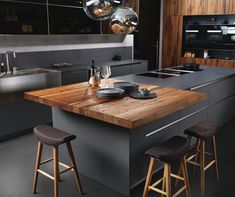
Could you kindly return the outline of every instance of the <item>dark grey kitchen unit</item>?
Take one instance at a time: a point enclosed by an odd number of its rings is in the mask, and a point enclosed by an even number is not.
[[[61,85],[61,72],[53,70],[43,69],[37,68],[39,69],[33,69],[19,70],[17,75],[11,75],[0,77],[0,118],[1,122],[0,137],[0,141],[20,135],[32,128],[36,125],[46,123],[50,123],[52,120],[51,114],[51,110],[49,107],[36,103],[28,101],[23,98],[24,91],[27,91],[52,87],[59,86]]]
[[[181,76],[164,79],[159,79],[134,75],[130,75],[119,77],[117,79],[134,82],[151,84],[168,87],[172,87],[180,89],[189,89],[206,93],[208,97],[206,100],[192,107],[174,113],[168,116],[143,126],[131,130],[105,122],[86,117],[56,108],[52,107],[53,125],[55,127],[64,130],[79,136],[80,140],[74,141],[76,159],[79,164],[79,169],[81,173],[119,192],[128,197],[132,196],[131,191],[134,187],[145,180],[149,161],[148,157],[144,154],[149,148],[166,140],[175,135],[182,135],[185,129],[203,120],[210,119],[216,120],[220,126],[231,120],[235,117],[235,113],[233,109],[235,98],[235,69],[227,69],[223,68],[202,66],[203,71],[190,74],[186,74]],[[62,159],[66,158],[66,153],[62,151],[60,155]],[[159,170],[162,165],[157,165],[155,171]]]
[[[101,64],[103,63],[98,64],[98,66],[107,65],[111,65],[112,76],[110,77],[116,77],[126,75],[139,73],[148,71],[148,61],[144,60],[123,60],[121,61],[114,61],[105,63]],[[63,85],[68,84],[83,82],[88,80],[88,65],[87,67],[77,66],[72,66],[71,68],[61,69],[60,69],[62,72],[62,83]]]

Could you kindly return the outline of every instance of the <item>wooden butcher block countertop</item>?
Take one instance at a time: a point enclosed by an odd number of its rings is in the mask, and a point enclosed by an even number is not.
[[[70,85],[28,92],[25,93],[25,98],[29,100],[74,113],[99,120],[130,129],[136,128],[147,124],[157,120],[173,113],[191,106],[200,102],[206,99],[206,94],[201,93],[165,87],[159,87],[154,85],[140,84],[140,88],[147,88],[158,94],[158,98],[147,100],[138,100],[125,96],[123,99],[115,100],[100,99],[96,97],[96,92],[98,88],[93,88],[88,86],[87,82]]]

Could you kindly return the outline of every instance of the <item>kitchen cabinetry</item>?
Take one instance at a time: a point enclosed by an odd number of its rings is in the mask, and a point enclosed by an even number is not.
[[[79,7],[83,7],[83,0],[50,0],[48,1],[49,5],[52,4],[56,5],[71,6]]]
[[[46,34],[48,33],[47,24],[47,8],[45,3],[45,5],[22,3],[10,2],[0,1],[0,23],[1,27],[0,30],[0,34]]]
[[[47,34],[100,34],[100,25],[99,21],[95,21],[89,18],[85,13],[82,5],[82,1],[78,0],[71,1],[55,0],[19,0],[15,1],[5,0],[0,0],[0,26],[1,24],[0,34],[38,34],[42,35]]]
[[[231,107],[235,105],[235,87],[230,84],[234,84],[235,76],[234,76],[221,80],[217,81],[217,82],[206,85],[204,87],[193,89],[193,91],[203,92],[208,96],[207,100],[188,109],[186,109],[180,112],[180,118],[186,118],[180,122],[180,129],[179,131],[182,136],[185,129],[190,127],[199,122],[206,119],[213,120],[217,122],[219,127],[223,126],[225,124],[235,118],[235,111]],[[196,112],[199,112],[193,115],[191,115]],[[190,115],[193,116],[186,117]]]
[[[145,72],[148,70],[148,62],[146,61],[141,61],[134,64],[123,65],[113,66],[111,68],[112,73],[111,77],[116,77],[130,74],[134,74],[138,73]],[[88,70],[76,70],[78,71],[74,71],[64,72],[62,74],[62,83],[65,84],[69,84],[83,82],[88,80],[87,71]]]
[[[99,34],[100,29],[99,28],[98,22],[93,20],[88,17],[87,16],[83,9],[79,8],[71,8],[59,6],[54,6],[49,5],[49,18],[50,30],[50,34],[90,34],[94,33]]]
[[[17,2],[28,3],[35,3],[42,4],[46,4],[46,0],[16,0]],[[8,2],[12,2],[10,1],[14,2],[14,0],[7,0]]]
[[[77,83],[85,81],[89,80],[88,79],[88,74],[86,70],[78,70],[80,71],[76,71],[66,72],[62,73],[62,83],[63,85],[68,84]]]

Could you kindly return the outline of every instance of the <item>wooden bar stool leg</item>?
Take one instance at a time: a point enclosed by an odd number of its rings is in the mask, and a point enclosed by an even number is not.
[[[166,191],[166,177],[165,179],[167,171],[167,170],[164,166],[163,178],[162,187],[162,191]],[[163,193],[162,195],[161,193],[161,197],[164,197]]]
[[[81,194],[84,194],[83,191],[81,183],[79,176],[79,174],[77,168],[76,162],[74,156],[71,144],[72,143],[68,142],[66,144],[69,156],[71,160],[73,166],[73,170],[75,177],[79,190]]]
[[[201,141],[198,137],[196,143],[196,150],[194,162],[197,162],[198,160],[198,156],[200,149],[200,145]],[[193,165],[193,172],[195,172],[196,166],[197,165]]]
[[[187,167],[186,162],[186,157],[184,157],[181,163],[182,172],[183,172],[184,183],[186,187],[186,195],[187,197],[191,197],[190,190],[189,182],[188,175]]]
[[[58,197],[58,189],[59,173],[59,160],[58,156],[59,158],[58,151],[58,147],[53,147],[53,151],[54,163],[54,197]]]
[[[155,161],[152,157],[150,160],[150,162],[147,175],[144,189],[143,196],[143,197],[147,197],[149,189],[148,190],[148,186],[150,186],[151,181],[153,173],[154,165]]]
[[[213,154],[212,152],[213,156],[213,157],[215,161],[215,169],[216,177],[216,181],[219,182],[219,178],[218,165],[217,157],[216,142],[216,138],[214,135],[212,138],[212,146]]]
[[[201,197],[204,197],[205,195],[205,169],[204,171],[205,163],[205,141],[203,140],[201,140],[200,147],[200,176],[201,182],[200,180],[201,184]]]
[[[38,176],[39,174],[38,170],[40,167],[41,158],[42,154],[43,144],[40,142],[38,142],[37,155],[35,167],[34,177],[33,186],[32,192],[35,193],[36,193],[37,184],[38,180]]]
[[[179,166],[178,175],[181,176],[182,174],[181,163]],[[188,152],[189,150],[192,138],[192,136],[188,136],[189,143]],[[175,185],[177,188],[179,181],[177,178],[175,181]],[[185,158],[187,158],[188,153],[187,152]]]
[[[166,180],[166,197],[171,197],[171,165],[166,163],[163,165],[165,165],[164,168],[166,168],[166,178],[165,176]]]

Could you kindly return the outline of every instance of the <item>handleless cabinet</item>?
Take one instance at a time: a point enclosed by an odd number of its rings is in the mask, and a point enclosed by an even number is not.
[[[11,2],[0,1],[0,34],[48,34],[47,23],[47,6],[42,4],[31,4],[27,3]]]

